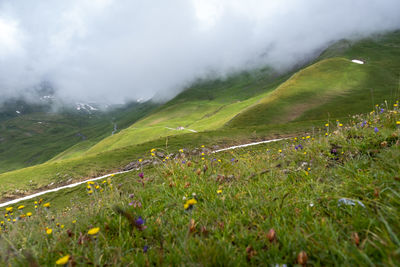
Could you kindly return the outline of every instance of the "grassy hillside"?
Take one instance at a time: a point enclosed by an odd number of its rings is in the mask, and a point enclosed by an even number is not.
[[[103,140],[89,150],[88,154],[95,153],[149,141],[157,138],[184,133],[191,129],[199,132],[213,130],[226,126],[234,128],[242,128],[250,126],[283,124],[292,121],[302,121],[319,120],[329,118],[341,118],[351,114],[366,112],[372,108],[375,104],[394,97],[399,94],[400,57],[400,31],[352,43],[343,41],[345,45],[336,44],[323,53],[314,63],[289,77],[274,75],[269,68],[234,76],[224,81],[201,83],[190,88],[165,105],[148,117],[134,124],[119,134]],[[351,59],[359,59],[366,61],[364,65],[354,64]],[[175,130],[182,126],[187,130]]]
[[[113,133],[114,123],[121,129],[126,127],[133,122],[148,113],[156,105],[152,104],[136,104],[106,113],[102,112],[95,112],[91,114],[75,112],[66,110],[58,112],[51,112],[50,108],[46,109],[43,107],[30,110],[25,110],[32,105],[25,103],[19,105],[25,107],[22,114],[15,115],[15,110],[19,106],[8,107],[13,109],[14,114],[7,116],[7,112],[2,112],[4,120],[0,122],[0,172],[4,172],[42,163],[56,156],[59,159],[70,153],[65,152],[61,155],[55,156],[64,151],[72,146],[79,151],[86,147],[87,148]]]
[[[11,197],[56,185],[87,177],[91,177],[118,169],[139,158],[149,156],[148,151],[152,148],[161,148],[175,152],[183,146],[195,147],[204,144],[220,144],[224,145],[242,142],[289,135],[300,132],[316,133],[328,118],[332,120],[338,118],[348,119],[347,114],[370,111],[378,99],[386,99],[390,102],[398,92],[398,76],[400,64],[399,56],[400,32],[395,32],[381,37],[352,43],[343,41],[327,50],[316,62],[290,76],[279,77],[268,68],[248,73],[242,73],[223,80],[209,81],[200,81],[196,84],[166,104],[159,107],[150,114],[119,133],[105,139],[93,146],[93,143],[81,143],[60,154],[50,162],[17,171],[0,174],[0,192],[3,198]],[[360,59],[366,61],[364,65],[353,64],[350,59]],[[188,129],[198,131],[196,134]],[[183,130],[176,129],[184,126]]]
[[[86,154],[92,154],[153,140],[161,137],[208,130],[214,130],[221,127],[242,110],[257,101],[264,95],[275,88],[283,79],[269,69],[266,68],[248,73],[242,73],[223,80],[200,82],[185,91],[172,100],[162,106],[152,114],[134,124],[116,135],[106,138],[91,148]],[[178,131],[178,127],[185,128]]]
[[[391,101],[400,95],[400,31],[367,39],[354,43],[343,41],[324,52],[316,63],[298,72],[272,92],[237,116],[227,124],[231,127],[241,127],[249,125],[258,125],[267,123],[286,123],[290,121],[302,121],[326,118],[337,118],[368,111],[377,103],[381,103],[385,100]],[[365,61],[364,65],[352,63],[353,58]]]
[[[15,204],[13,214],[8,213],[1,228],[0,259],[3,265],[24,266],[28,264],[53,265],[58,261],[75,266],[183,265],[222,266],[264,265],[359,266],[398,266],[400,262],[399,248],[400,244],[400,178],[400,115],[398,105],[393,108],[383,103],[367,115],[355,116],[346,124],[335,122],[321,125],[321,132],[311,136],[299,136],[283,142],[218,154],[209,154],[166,161],[157,166],[114,177],[48,196],[37,204],[32,201],[21,203],[26,207],[19,209]]]

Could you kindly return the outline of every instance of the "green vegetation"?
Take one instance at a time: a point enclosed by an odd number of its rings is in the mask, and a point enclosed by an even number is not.
[[[134,104],[107,113],[101,112],[96,112],[92,114],[82,113],[65,110],[56,113],[41,107],[31,108],[27,114],[11,117],[4,118],[0,123],[0,173],[42,163],[54,157],[60,159],[72,157],[71,150],[75,153],[83,151],[111,134],[115,122],[120,130],[127,127],[131,123],[137,120],[148,113],[158,105],[150,103],[143,104]],[[25,108],[30,107],[27,103],[23,103]],[[0,114],[7,114],[3,112]]]
[[[399,266],[400,226],[398,222],[400,218],[400,111],[397,102],[393,109],[386,103],[375,107],[372,113],[350,117],[347,124],[337,121],[324,122],[314,135],[300,136],[281,142],[210,155],[207,148],[203,148],[203,154],[191,157],[182,153],[179,159],[162,161],[156,166],[102,180],[47,196],[36,205],[31,201],[14,205],[13,211],[1,210],[8,215],[3,220],[0,243],[0,260],[3,265],[21,266],[32,265],[53,265],[58,261],[80,266],[91,265],[103,266],[154,265],[181,265],[232,266],[274,264],[330,266],[336,265],[363,266]],[[50,208],[45,207],[50,200]]]
[[[116,119],[124,122],[123,127],[118,123],[119,129],[126,128],[118,133],[103,139],[104,135],[109,135],[112,124],[108,121],[106,134],[101,136],[102,131],[87,124],[89,133],[99,134],[86,140],[67,144],[57,154],[50,148],[68,142],[58,136],[45,135],[36,141],[30,136],[31,149],[20,149],[17,142],[9,142],[9,146],[15,144],[15,149],[10,147],[4,148],[2,155],[4,161],[17,158],[14,153],[27,165],[27,159],[35,155],[43,155],[49,159],[50,152],[54,154],[52,159],[42,164],[10,172],[0,174],[0,190],[1,198],[11,198],[51,186],[55,186],[85,178],[92,177],[120,169],[130,162],[146,156],[150,148],[162,148],[174,153],[183,146],[193,148],[202,144],[214,144],[222,146],[283,136],[289,136],[301,132],[316,133],[326,119],[346,121],[351,114],[369,112],[377,102],[390,101],[399,95],[400,51],[400,33],[398,31],[352,43],[347,41],[342,41],[330,47],[314,62],[293,74],[280,75],[267,68],[240,73],[221,80],[199,81],[167,103],[156,108],[152,106],[137,113],[134,109],[126,113],[119,111],[115,113]],[[351,59],[359,59],[365,61],[364,65],[352,64]],[[44,144],[44,148],[37,149],[37,143]],[[65,130],[66,135],[74,133]],[[199,131],[194,133],[189,130]]]

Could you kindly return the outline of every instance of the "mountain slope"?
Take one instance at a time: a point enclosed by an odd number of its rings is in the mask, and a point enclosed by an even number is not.
[[[61,110],[56,112],[52,111],[50,106],[43,105],[39,106],[21,102],[19,105],[8,105],[8,109],[1,112],[3,119],[0,123],[0,172],[3,172],[21,168],[45,162],[63,151],[66,156],[65,150],[73,146],[82,148],[86,146],[89,147],[112,133],[115,125],[122,129],[126,127],[137,119],[151,111],[156,105],[151,103],[137,104],[132,105],[108,112],[99,111],[90,113],[67,109]],[[17,110],[19,113],[10,114],[9,110],[14,110],[23,107],[24,109]]]

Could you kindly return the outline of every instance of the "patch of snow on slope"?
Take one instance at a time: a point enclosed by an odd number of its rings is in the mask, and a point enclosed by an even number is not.
[[[364,64],[364,62],[360,60],[354,59],[353,58],[352,62],[358,64]]]

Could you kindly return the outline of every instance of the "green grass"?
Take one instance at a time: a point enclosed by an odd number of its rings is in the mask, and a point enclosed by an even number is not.
[[[0,259],[3,265],[24,266],[28,264],[53,265],[61,256],[70,255],[70,265],[126,266],[131,265],[174,265],[234,266],[253,265],[298,264],[298,254],[302,251],[307,254],[307,265],[324,266],[398,266],[400,262],[400,224],[400,181],[399,177],[400,161],[400,116],[398,108],[392,110],[386,105],[380,105],[373,114],[353,116],[343,127],[335,121],[309,137],[301,136],[283,142],[221,153],[167,161],[157,166],[114,177],[108,182],[98,181],[99,188],[89,196],[85,186],[46,196],[36,212],[33,208],[33,201],[26,202],[24,211],[16,211],[5,219],[0,241]],[[14,223],[7,222],[28,211],[34,212],[32,218],[23,218]],[[197,202],[189,211],[184,209],[185,201],[194,197]],[[88,230],[95,227],[101,228],[96,238],[88,234]],[[341,204],[343,197],[363,204],[348,205]],[[139,216],[143,218],[145,228],[135,223]],[[51,200],[52,207],[47,211],[42,204]],[[267,235],[272,229],[276,232],[274,239]],[[46,235],[45,227],[53,229],[52,234]],[[144,173],[144,179],[138,177],[139,171]],[[303,148],[295,149],[300,143]]]
[[[149,103],[136,104],[114,110],[110,112],[97,112],[93,114],[88,114],[73,112],[65,110],[56,113],[44,110],[32,110],[32,112],[15,117],[7,118],[0,122],[0,129],[2,130],[0,136],[0,173],[38,164],[45,162],[54,157],[59,160],[72,157],[85,151],[104,138],[110,135],[114,127],[113,122],[115,122],[120,130],[126,127],[131,123],[148,113],[158,105]]]

